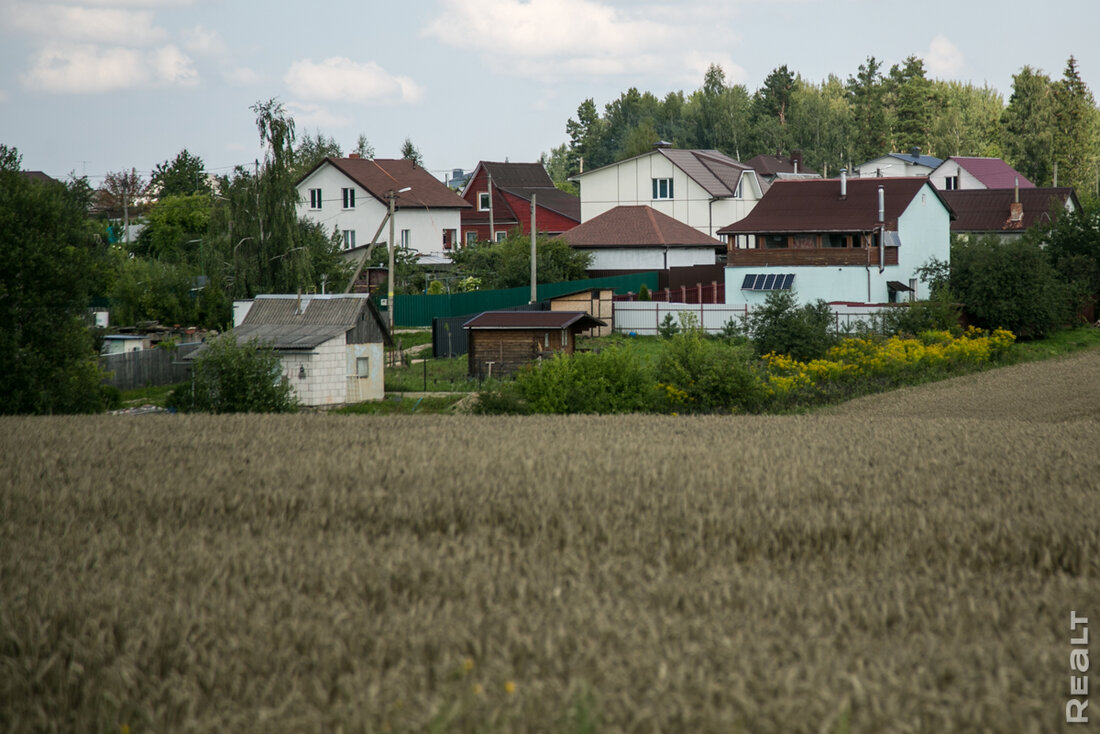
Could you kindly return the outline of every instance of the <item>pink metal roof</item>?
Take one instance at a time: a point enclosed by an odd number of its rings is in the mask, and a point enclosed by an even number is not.
[[[948,165],[952,162],[956,163],[984,184],[988,189],[1003,189],[1014,188],[1018,177],[1020,188],[1034,188],[1035,184],[999,158],[961,157],[952,157],[948,159]]]

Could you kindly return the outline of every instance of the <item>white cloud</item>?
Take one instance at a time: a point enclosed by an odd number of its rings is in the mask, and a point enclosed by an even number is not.
[[[106,39],[117,46],[145,46],[163,42],[167,36],[167,32],[153,23],[153,12],[124,10],[113,8],[91,8],[71,5],[12,2],[3,5],[0,15],[9,31],[18,31],[34,40],[56,43],[63,41],[78,43],[101,43]]]
[[[927,70],[931,76],[941,78],[954,76],[962,70],[964,65],[964,58],[962,52],[948,38],[941,34],[937,34],[932,40],[928,49],[924,55]]]
[[[373,62],[358,63],[344,57],[331,57],[319,63],[306,59],[293,63],[283,79],[294,94],[308,100],[354,102],[373,104],[390,104],[414,102],[421,98],[422,91],[411,78],[392,75]]]
[[[195,54],[205,56],[222,56],[228,51],[225,43],[217,32],[199,25],[182,32],[184,47],[189,51]]]
[[[239,67],[225,71],[222,77],[231,84],[244,85],[256,83],[260,80],[260,75],[252,69],[247,67]]]
[[[288,111],[291,112],[297,126],[301,129],[313,128],[322,129],[345,127],[351,123],[351,119],[345,116],[334,113],[324,107],[317,105],[291,102],[287,104]]]
[[[442,4],[441,12],[421,33],[456,48],[473,49],[493,70],[550,81],[565,76],[607,76],[657,73],[668,78],[682,78],[686,71],[699,72],[689,57],[705,54],[706,50],[698,47],[698,35],[676,10],[665,9],[658,15],[651,6],[616,8],[600,0],[449,0]]]
[[[23,83],[28,87],[42,91],[58,93],[100,93],[158,84],[190,86],[197,82],[197,74],[190,65],[190,60],[172,45],[148,52],[126,48],[103,48],[87,45],[75,46],[49,46],[33,56],[31,70],[23,76]]]

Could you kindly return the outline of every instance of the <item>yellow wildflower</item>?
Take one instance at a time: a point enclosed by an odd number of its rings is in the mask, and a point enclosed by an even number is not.
[[[515,693],[516,687],[515,683],[512,681],[507,681],[504,685],[504,689],[506,693],[510,695]]]

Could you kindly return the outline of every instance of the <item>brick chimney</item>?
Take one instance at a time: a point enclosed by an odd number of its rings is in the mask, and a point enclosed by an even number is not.
[[[348,157],[350,158],[348,159],[360,159],[360,154],[356,153],[350,153]]]

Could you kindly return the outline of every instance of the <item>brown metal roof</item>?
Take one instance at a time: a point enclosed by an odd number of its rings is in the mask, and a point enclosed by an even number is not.
[[[698,230],[646,205],[618,206],[558,236],[574,247],[699,247],[707,246],[724,247],[722,242],[703,233]]]
[[[463,324],[464,329],[497,329],[514,330],[537,329],[562,329],[571,327],[582,329],[608,325],[602,320],[591,316],[585,312],[561,311],[490,311],[478,315]]]
[[[885,212],[885,230],[896,230],[899,217],[923,188],[941,200],[950,213],[950,207],[924,177],[880,178],[847,179],[847,196],[840,198],[841,182],[836,179],[776,180],[747,217],[719,230],[719,234],[825,232],[871,232],[878,226],[878,186],[884,186]]]
[[[956,213],[957,219],[951,223],[951,232],[1000,232],[1025,230],[1036,224],[1049,222],[1066,210],[1066,202],[1071,200],[1076,211],[1080,211],[1080,204],[1072,187],[1021,188],[1018,195],[1023,215],[1014,221],[1011,210],[1017,192],[1013,189],[990,189],[945,191],[940,194]]]
[[[423,168],[406,159],[383,159],[337,158],[327,157],[300,179],[298,184],[323,165],[330,164],[339,170],[378,200],[388,204],[387,193],[409,187],[410,191],[396,194],[395,205],[397,209],[422,208],[470,208],[471,204],[463,199]]]
[[[788,157],[773,155],[757,155],[743,164],[750,167],[760,175],[773,176],[782,173],[795,173],[793,160]],[[799,174],[816,174],[817,172],[804,165],[800,165],[798,170]]]
[[[551,186],[550,188],[538,187],[501,187],[502,190],[528,201],[535,195],[538,208],[544,208],[579,222],[581,218],[580,211],[580,198]]]
[[[541,163],[520,163],[483,161],[479,164],[492,176],[494,185],[503,188],[523,188],[527,187],[546,188],[554,188],[553,181]]]

